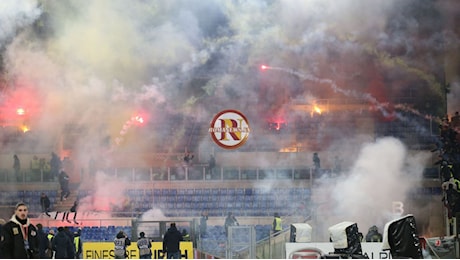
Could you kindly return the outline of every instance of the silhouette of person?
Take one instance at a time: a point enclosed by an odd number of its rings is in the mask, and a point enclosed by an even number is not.
[[[163,253],[166,253],[168,259],[179,259],[181,258],[180,247],[180,241],[183,241],[183,238],[181,232],[176,228],[176,224],[171,222],[170,227],[164,236],[163,241]]]
[[[42,212],[43,212],[48,216],[50,216],[49,212],[50,210],[51,203],[49,197],[43,192],[42,192],[40,197],[40,201]]]
[[[313,155],[313,162],[315,171],[318,172],[321,167],[320,163],[320,159],[318,154],[316,151]]]
[[[207,211],[203,211],[201,215],[200,222],[200,231],[201,237],[205,237],[206,236],[207,228],[208,213]]]
[[[227,216],[225,220],[224,226],[225,228],[225,233],[227,237],[228,235],[228,228],[231,226],[238,226],[239,224],[237,220],[233,214],[232,212],[228,212]]]
[[[63,170],[61,170],[59,174],[59,181],[61,189],[61,193],[60,200],[66,200],[70,193],[69,186],[69,179],[70,179],[66,172]]]
[[[19,158],[15,153],[13,157],[14,161],[13,166],[14,172],[16,177],[18,177],[20,173],[20,162]]]

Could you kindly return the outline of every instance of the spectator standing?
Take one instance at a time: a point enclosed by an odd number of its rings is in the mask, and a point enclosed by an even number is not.
[[[59,173],[59,171],[61,168],[61,164],[62,164],[60,159],[53,151],[51,154],[50,167],[51,173],[51,177],[54,178],[58,177]]]
[[[19,157],[15,154],[14,153],[13,160],[14,158],[13,167],[16,178],[18,178],[20,175],[20,161]]]
[[[213,154],[212,155],[211,153],[210,158],[208,162],[209,174],[212,174],[214,169],[216,165],[216,162],[215,158]]]
[[[60,227],[58,228],[58,232],[56,235],[52,240],[52,247],[55,252],[55,258],[58,259],[70,259],[74,257],[74,255],[70,253],[74,250],[72,241],[69,237],[64,228],[65,227]]]
[[[183,228],[181,235],[182,233],[183,241],[190,241],[190,235],[185,228],[184,230]]]
[[[45,161],[44,165],[43,166],[43,172],[44,180],[47,181],[51,181],[55,178],[51,175],[51,168],[50,163],[49,161]]]
[[[36,225],[37,229],[37,234],[39,242],[39,257],[42,259],[48,258],[46,254],[48,250],[49,246],[49,241],[46,234],[44,233],[42,223],[41,225],[40,223]]]
[[[140,236],[137,242],[137,246],[139,250],[140,259],[150,259],[152,258],[151,245],[150,239],[146,238],[144,232],[140,232]]]
[[[66,172],[63,170],[61,170],[59,174],[59,180],[61,191],[60,201],[66,200],[69,195],[70,195],[69,184],[69,179],[70,179]]]
[[[75,258],[78,259],[82,259],[82,246],[83,244],[81,238],[81,229],[78,229],[78,231],[74,232],[73,244],[75,249]]]
[[[114,241],[115,246],[114,249],[115,259],[124,259],[128,256],[126,248],[131,244],[131,242],[127,235],[122,231],[119,231]]]
[[[15,207],[15,213],[7,223],[2,226],[2,236],[0,240],[0,258],[5,258],[9,259],[16,258],[22,259],[33,258],[39,258],[39,240],[36,227],[31,223],[28,217],[28,208],[26,204],[20,201]]]
[[[188,165],[189,164],[191,164],[192,160],[194,157],[194,155],[192,153],[188,152],[184,155],[184,159],[183,157],[185,163]]]
[[[201,215],[200,222],[200,233],[201,237],[205,237],[206,236],[207,228],[208,213],[207,211],[203,211]]]
[[[73,218],[73,222],[78,225],[79,224],[76,220],[78,207],[78,202],[79,204],[78,200],[76,200],[73,205],[70,209],[70,211],[64,213],[66,221],[70,223],[72,222],[68,219],[70,212],[74,213]]]
[[[34,177],[40,175],[40,162],[37,156],[35,155],[34,155],[30,164],[30,168],[32,173]]]
[[[49,256],[46,258],[54,258],[54,251],[52,245],[52,244],[54,237],[55,233],[53,229],[50,229],[47,236],[48,241],[49,249],[46,255]]]
[[[456,111],[454,115],[453,117],[452,115],[451,122],[451,126],[454,127],[459,127],[460,125],[460,115],[458,111]]]
[[[317,152],[316,151],[313,155],[313,162],[315,171],[318,173],[321,167],[320,163],[320,159],[319,156]]]
[[[279,234],[282,230],[282,220],[279,214],[280,213],[274,213],[274,218],[272,226],[273,232],[275,236],[279,235]]]
[[[50,207],[51,205],[49,197],[43,192],[41,193],[40,202],[41,208],[42,212],[43,212],[48,216],[50,216],[49,211],[50,211]]]
[[[68,237],[70,241],[71,245],[72,246],[68,247],[68,251],[67,253],[69,258],[75,259],[75,252],[76,254],[75,248],[73,243],[74,239],[74,235],[70,230],[68,226],[64,227],[64,232]]]
[[[225,233],[227,237],[228,235],[228,228],[231,226],[238,226],[239,224],[236,218],[233,214],[232,212],[228,212],[227,216],[225,220],[224,226],[225,228]]]
[[[174,222],[170,224],[170,227],[165,234],[163,240],[163,253],[167,253],[167,259],[179,259],[181,258],[180,247],[180,241],[183,241],[183,238],[181,232],[176,228],[176,224]]]

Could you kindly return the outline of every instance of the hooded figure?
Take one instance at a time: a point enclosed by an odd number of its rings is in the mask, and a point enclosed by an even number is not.
[[[180,253],[180,241],[183,241],[183,237],[180,231],[176,228],[176,224],[171,222],[170,227],[164,236],[163,241],[163,253],[167,252],[167,258],[170,259],[180,259],[181,254]]]
[[[2,231],[0,243],[0,258],[10,258],[8,259],[17,258],[21,259],[34,258],[39,258],[39,240],[36,227],[30,223],[28,216],[28,207],[23,202],[16,204],[15,213],[7,223],[2,226]]]
[[[63,227],[59,227],[58,232],[52,240],[52,247],[55,252],[55,258],[58,259],[66,259],[73,258],[75,257],[74,250],[73,242]]]

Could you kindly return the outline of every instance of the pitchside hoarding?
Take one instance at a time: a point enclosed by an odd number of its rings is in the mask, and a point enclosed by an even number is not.
[[[329,254],[334,253],[333,243],[324,242],[322,243],[286,243],[286,258],[301,258],[309,252],[316,251],[320,251],[324,254]],[[364,242],[361,244],[363,256],[365,253],[371,259],[391,259],[390,251],[382,251],[382,243],[374,242],[370,243]]]
[[[114,242],[84,242],[83,245],[83,259],[114,259]],[[180,242],[181,259],[193,259],[193,246],[192,242]],[[166,255],[162,253],[162,242],[152,242],[152,259],[162,259],[166,258]],[[133,259],[139,259],[139,252],[136,241],[131,244],[127,249],[128,253],[128,258]]]

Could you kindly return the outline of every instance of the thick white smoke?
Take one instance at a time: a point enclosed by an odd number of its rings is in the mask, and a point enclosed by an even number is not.
[[[410,197],[420,184],[424,166],[429,160],[430,154],[425,152],[410,153],[401,141],[395,138],[382,138],[374,142],[364,143],[356,155],[356,159],[348,172],[335,178],[324,178],[313,187],[318,204],[314,206],[319,213],[317,221],[319,232],[326,232],[326,228],[342,221],[351,221],[357,223],[360,231],[366,234],[368,228],[375,225],[382,231],[385,223],[401,215],[410,214],[421,217],[425,214],[422,209],[404,208],[404,204],[410,201]]]

